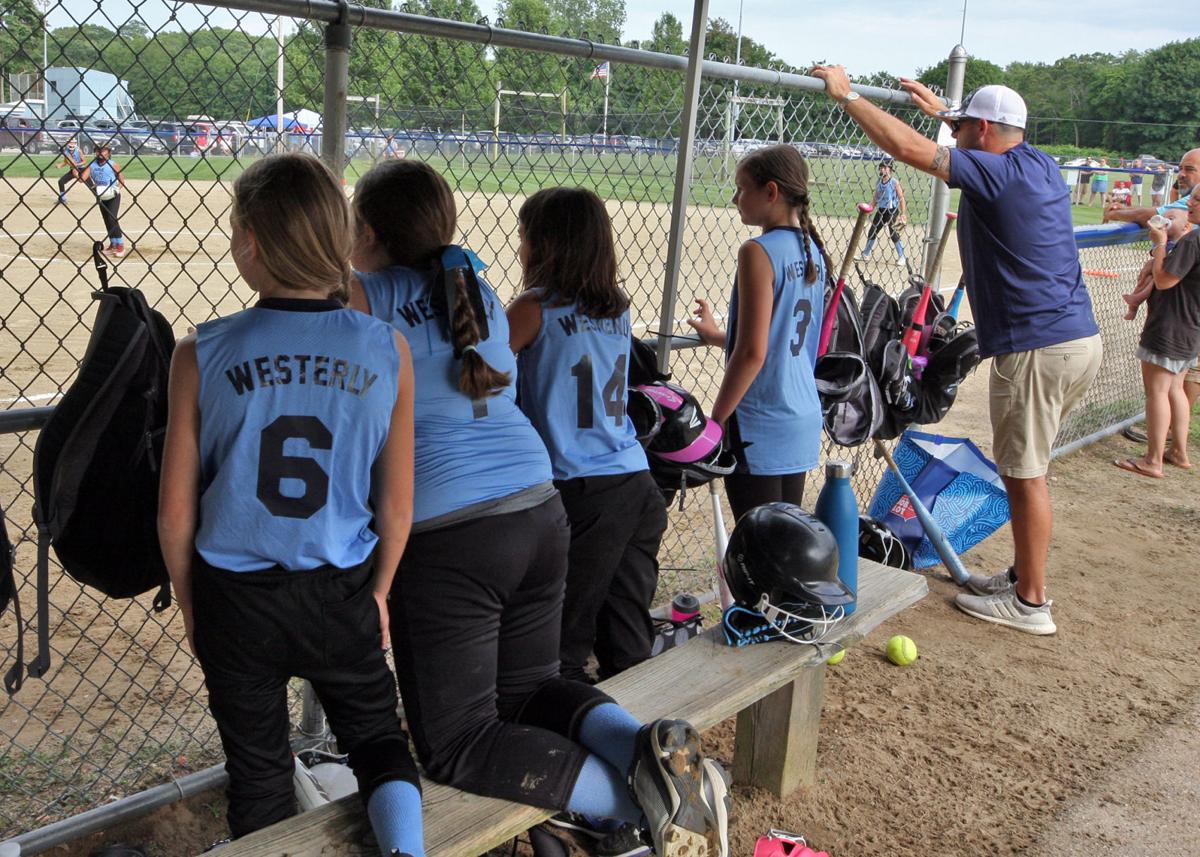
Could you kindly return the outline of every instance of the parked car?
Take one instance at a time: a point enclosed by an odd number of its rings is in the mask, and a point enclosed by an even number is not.
[[[189,155],[196,150],[195,142],[189,137],[184,124],[173,120],[160,120],[148,122],[150,130],[163,142],[168,153],[185,155]]]
[[[7,148],[15,148],[23,152],[33,153],[41,151],[42,141],[42,132],[40,120],[29,117],[8,115],[0,119],[0,149]]]

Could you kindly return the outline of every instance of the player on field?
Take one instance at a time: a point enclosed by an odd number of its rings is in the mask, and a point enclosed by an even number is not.
[[[392,160],[378,165],[358,181],[353,201],[358,229],[353,258],[357,274],[351,304],[391,323],[409,339],[416,376],[416,478],[413,534],[393,584],[390,602],[398,678],[417,752],[429,777],[471,792],[541,807],[642,823],[659,855],[726,855],[727,789],[720,767],[702,756],[697,732],[683,721],[661,720],[645,727],[596,687],[559,677],[559,636],[570,532],[544,444],[515,402],[515,361],[502,305],[464,250],[451,244],[457,227],[455,201],[446,180],[420,161]],[[721,844],[711,850],[701,840],[710,835]]]
[[[171,367],[170,403],[159,519],[161,543],[191,645],[204,671],[210,706],[225,748],[231,834],[237,838],[295,814],[286,688],[292,675],[310,680],[354,773],[382,854],[424,855],[418,774],[398,718],[395,682],[383,655],[389,637],[386,597],[409,532],[412,512],[412,366],[405,341],[387,326],[344,307],[351,237],[349,211],[340,184],[318,160],[308,155],[277,155],[252,164],[233,184],[231,252],[241,275],[260,298],[253,308],[203,324],[179,343]]]
[[[819,465],[822,421],[814,371],[829,260],[809,213],[808,166],[792,146],[778,145],[759,149],[747,156],[737,165],[735,202],[744,225],[760,227],[763,235],[745,242],[738,251],[737,273],[728,309],[728,334],[717,325],[707,301],[700,299],[691,324],[706,344],[725,348],[727,368],[711,414],[723,425],[738,461],[737,472],[725,478],[726,491],[735,520],[752,507],[777,500],[802,505],[806,472]]]

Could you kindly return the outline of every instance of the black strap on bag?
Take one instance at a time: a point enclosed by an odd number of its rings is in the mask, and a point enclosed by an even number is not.
[[[27,669],[31,677],[44,677],[50,668],[49,631],[49,554],[52,546],[64,570],[78,581],[111,597],[130,598],[157,587],[152,607],[159,613],[171,604],[169,581],[156,537],[157,487],[166,418],[166,378],[174,343],[169,325],[137,289],[110,286],[101,242],[93,244],[93,259],[102,288],[91,295],[100,306],[79,373],[40,432],[34,455],[34,521],[38,531],[37,591],[38,653]]]
[[[2,617],[9,603],[12,602],[16,628],[17,638],[14,664],[4,676],[4,686],[10,696],[21,688],[23,681],[24,648],[23,643],[24,630],[18,592],[13,569],[13,549],[8,536],[4,513],[0,508],[0,617]]]

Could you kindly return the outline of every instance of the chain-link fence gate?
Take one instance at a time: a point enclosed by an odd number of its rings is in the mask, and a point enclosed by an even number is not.
[[[0,394],[7,433],[0,434],[0,493],[17,546],[18,585],[26,605],[32,605],[35,532],[29,518],[31,458],[38,424],[72,378],[86,343],[93,312],[90,247],[105,231],[93,197],[62,164],[62,148],[74,136],[87,154],[98,142],[111,144],[127,182],[119,216],[127,247],[114,279],[141,288],[179,334],[201,321],[238,310],[252,300],[228,254],[230,182],[251,160],[281,149],[337,153],[348,185],[381,157],[422,158],[444,173],[457,193],[460,238],[490,264],[486,276],[505,300],[518,288],[516,212],[527,193],[555,184],[590,186],[608,202],[637,334],[687,336],[685,323],[661,329],[663,279],[684,104],[684,58],[545,34],[528,21],[511,30],[316,0],[238,3],[270,14],[146,0],[131,7],[54,1],[43,14],[25,0],[4,15],[13,51],[0,58],[10,104],[0,126],[0,316]],[[176,612],[152,613],[148,598],[114,602],[82,587],[53,569],[50,620],[53,666],[46,681],[32,680],[0,712],[0,837],[12,835],[219,761],[221,748],[204,703],[201,673],[184,646]],[[697,298],[725,307],[739,244],[751,235],[731,205],[735,161],[756,146],[781,140],[796,145],[811,164],[813,221],[836,258],[848,240],[856,203],[870,199],[881,154],[809,78],[709,61],[701,85],[677,298],[670,317],[685,319]],[[662,550],[663,592],[710,588],[714,558],[706,502],[694,495],[673,516]],[[724,359],[712,349],[685,348],[672,355],[673,376],[711,405]],[[903,165],[896,172],[908,191],[909,221],[904,237],[913,261],[923,258],[934,184]],[[345,66],[326,69],[325,24],[341,14],[355,27]],[[904,273],[881,248],[864,272],[894,292],[904,284]],[[930,135],[933,123],[905,107],[905,95],[875,89],[873,95]],[[883,466],[859,452],[858,494],[868,500]],[[11,658],[16,631],[6,616],[0,641]]]

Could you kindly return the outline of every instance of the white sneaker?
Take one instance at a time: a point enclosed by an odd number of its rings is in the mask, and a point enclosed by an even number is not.
[[[897,267],[905,268],[907,265],[905,258],[900,258],[895,263]]]
[[[1007,591],[1015,585],[1012,576],[1012,569],[1010,568],[990,576],[971,574],[965,584],[975,595],[983,596],[992,595]]]
[[[868,254],[864,253],[860,253],[859,255],[855,257],[857,261],[869,261],[870,258]]]
[[[1037,635],[1048,635],[1056,633],[1056,626],[1052,619],[1050,609],[1052,602],[1048,601],[1039,607],[1028,607],[1019,601],[1014,587],[1006,591],[991,595],[980,596],[960,594],[955,597],[955,603],[958,608],[967,614],[986,621],[1014,628],[1021,631]]]

